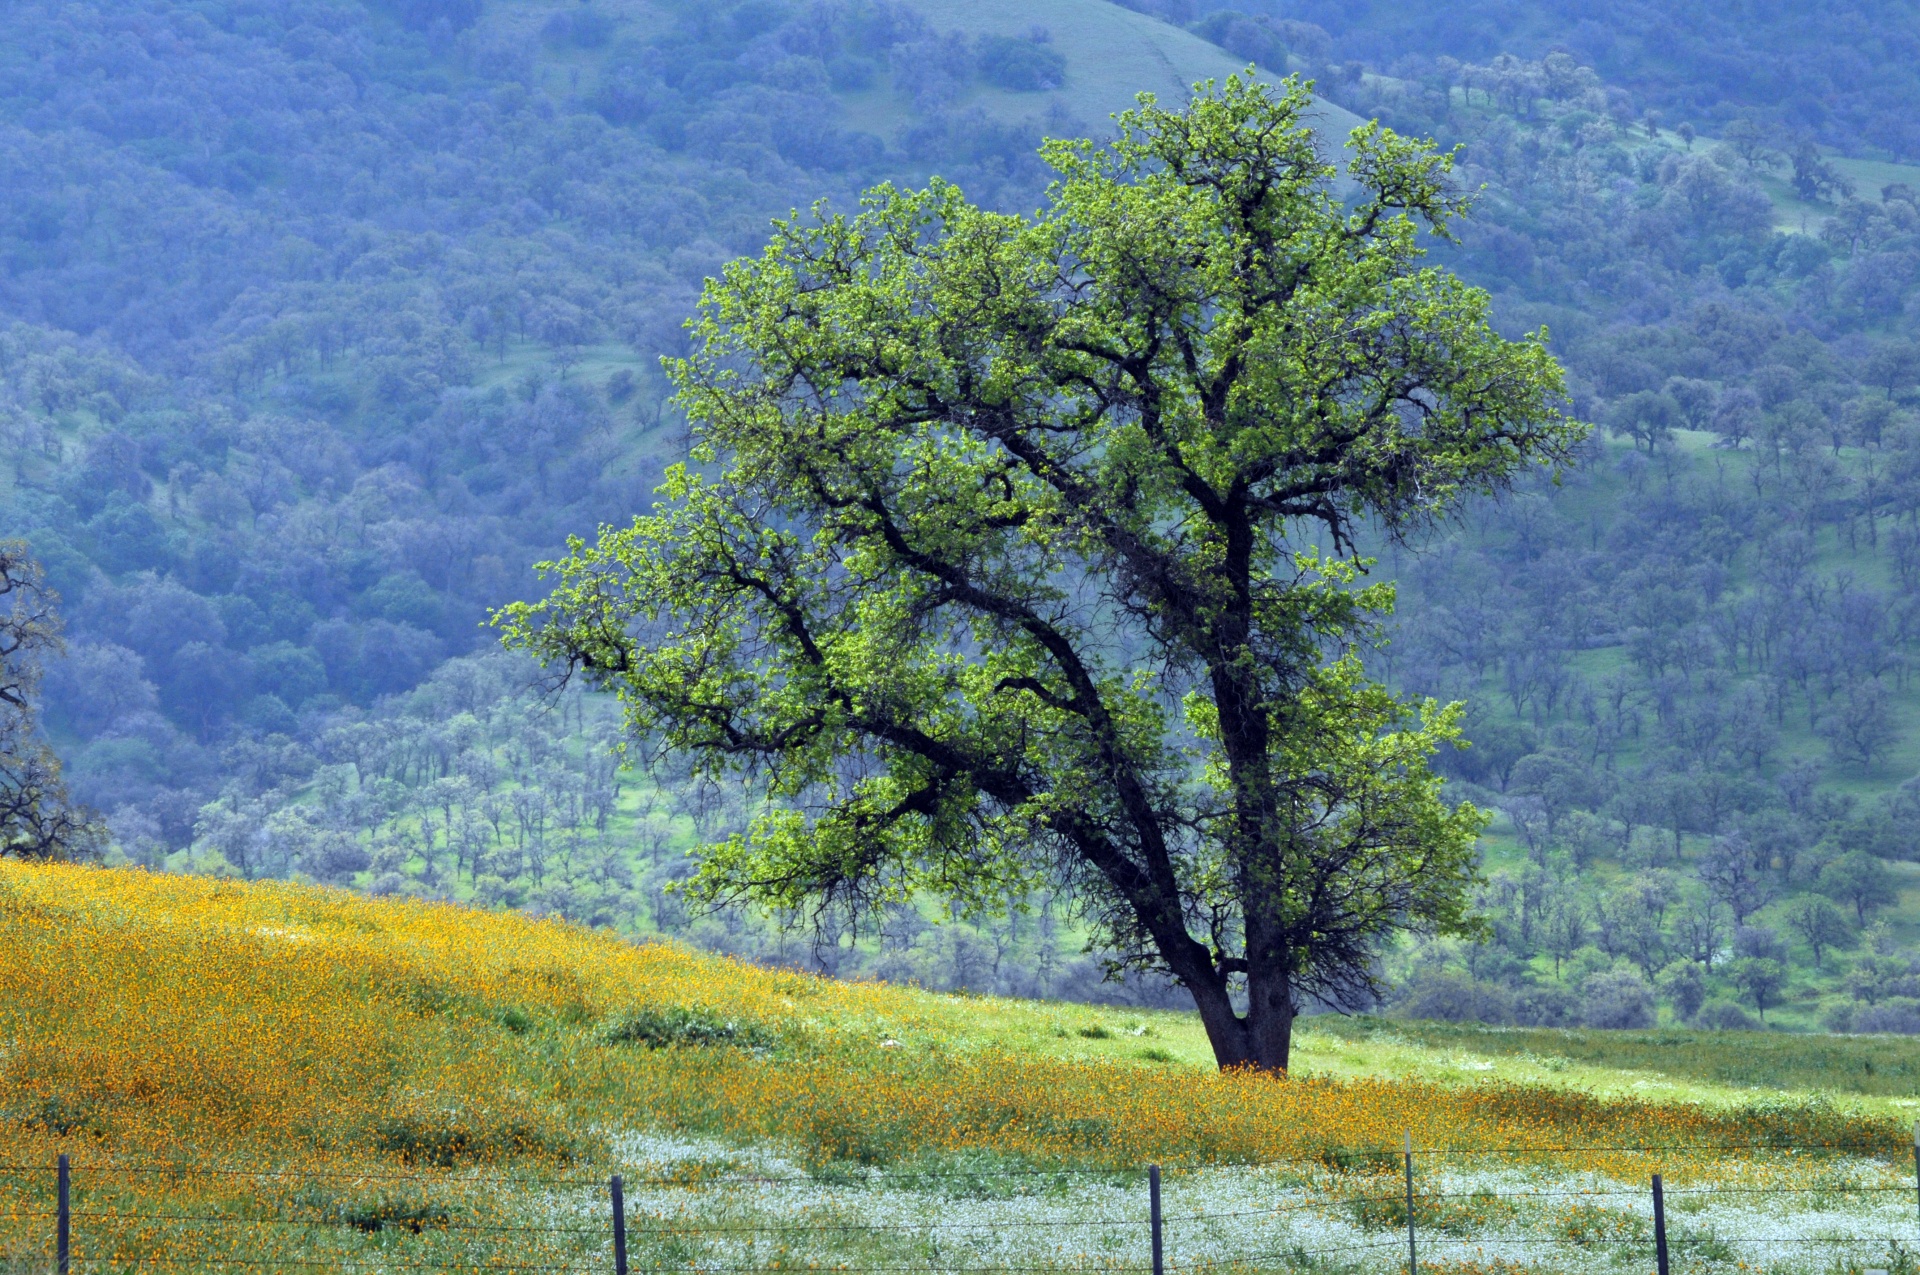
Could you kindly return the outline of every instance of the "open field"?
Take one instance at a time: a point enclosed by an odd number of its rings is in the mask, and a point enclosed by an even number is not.
[[[677,1269],[809,1266],[1126,1268],[1138,1263],[1141,1166],[1167,1164],[1175,1263],[1223,1270],[1322,1267],[1321,1249],[1359,1246],[1391,1266],[1398,1144],[1410,1132],[1423,1158],[1421,1199],[1437,1245],[1500,1244],[1569,1270],[1604,1264],[1605,1239],[1642,1235],[1644,1174],[1662,1170],[1678,1192],[1694,1191],[1701,1253],[1734,1253],[1797,1226],[1850,1237],[1860,1263],[1885,1265],[1884,1242],[1910,1214],[1907,1139],[1888,1099],[1742,1093],[1687,1066],[1654,1100],[1605,1059],[1599,1033],[1527,1045],[1524,1075],[1469,1031],[1316,1024],[1292,1080],[1211,1071],[1191,1017],[955,997],[764,970],[516,915],[360,899],[313,888],[9,863],[0,873],[0,1251],[36,1252],[54,1152],[73,1157],[83,1254],[199,1265],[211,1254],[246,1262],[500,1265],[502,1235],[516,1236],[511,1264],[599,1260],[604,1174],[627,1173],[644,1264]],[[1888,1068],[1915,1064],[1909,1043],[1839,1042]],[[1643,1067],[1676,1058],[1642,1045],[1627,1051]],[[1349,1254],[1328,1269],[1378,1265]]]

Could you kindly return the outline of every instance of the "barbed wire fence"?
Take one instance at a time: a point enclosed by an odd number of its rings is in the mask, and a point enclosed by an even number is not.
[[[1641,1251],[1658,1275],[1672,1275],[1667,1202],[1735,1198],[1911,1196],[1915,1226],[1904,1234],[1768,1234],[1748,1242],[1809,1250],[1883,1247],[1898,1268],[1853,1266],[1865,1275],[1920,1275],[1920,1124],[1915,1124],[1913,1185],[1843,1181],[1811,1185],[1711,1185],[1672,1190],[1653,1172],[1646,1187],[1596,1186],[1556,1189],[1444,1191],[1422,1188],[1422,1164],[1521,1155],[1711,1153],[1859,1154],[1884,1159],[1888,1148],[1768,1143],[1421,1148],[1408,1134],[1400,1151],[1340,1149],[1298,1159],[1370,1169],[1374,1184],[1400,1178],[1390,1193],[1334,1192],[1259,1208],[1170,1213],[1164,1207],[1161,1165],[1133,1171],[1099,1168],[857,1170],[859,1185],[993,1179],[1146,1179],[1138,1217],[1007,1219],[978,1222],[703,1222],[648,1213],[629,1221],[629,1190],[822,1186],[819,1174],[759,1174],[557,1177],[277,1169],[104,1161],[81,1166],[89,1195],[101,1196],[100,1184],[154,1177],[300,1186],[310,1217],[259,1213],[157,1211],[75,1202],[75,1169],[65,1153],[52,1165],[0,1164],[0,1178],[52,1187],[49,1207],[0,1206],[0,1221],[44,1235],[56,1275],[153,1269],[534,1272],[628,1275],[634,1269],[706,1275],[766,1275],[797,1270],[830,1270],[852,1275],[1091,1275],[1212,1275],[1239,1270],[1302,1269],[1332,1257],[1353,1268],[1357,1255],[1404,1248],[1392,1267],[1423,1275],[1423,1246],[1461,1247]],[[746,1264],[685,1258],[630,1263],[629,1241],[897,1235],[935,1237],[985,1231],[1076,1229],[1137,1230],[1130,1252],[1079,1264],[823,1264],[772,1259]],[[1182,1264],[1168,1261],[1168,1237],[1191,1225],[1316,1213],[1363,1214],[1381,1238],[1317,1248],[1292,1246]],[[1548,1236],[1462,1235],[1459,1224],[1435,1224],[1452,1201],[1486,1212],[1550,1200],[1650,1204],[1650,1232]],[[242,1233],[212,1247],[245,1246],[246,1232],[357,1233],[358,1239],[444,1237],[486,1240],[490,1251],[439,1260],[395,1246],[317,1256],[210,1252],[189,1256],[155,1254],[178,1246],[180,1227],[210,1238],[223,1227]],[[450,1207],[378,1198],[327,1212],[328,1188],[394,1185],[516,1190],[573,1206],[577,1219],[564,1224],[495,1223],[458,1216]],[[1279,1167],[1292,1161],[1260,1165],[1182,1166],[1223,1170]],[[1425,1270],[1458,1270],[1459,1263],[1427,1258]]]

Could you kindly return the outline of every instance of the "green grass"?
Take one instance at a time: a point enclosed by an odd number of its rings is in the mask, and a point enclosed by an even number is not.
[[[1466,1085],[1506,1082],[1578,1089],[1596,1096],[1734,1107],[1751,1105],[1757,1093],[1784,1096],[1825,1095],[1841,1108],[1912,1120],[1920,1101],[1920,1038],[1674,1030],[1634,1032],[1508,1028],[1321,1014],[1297,1023],[1292,1071],[1299,1076],[1411,1078]],[[1131,1066],[1212,1069],[1214,1060],[1196,1013],[1130,1010],[977,996],[945,997],[917,993],[923,1014],[894,1033],[908,1051],[932,1050],[963,1054],[989,1051]]]
[[[1378,1044],[1440,1055],[1464,1053],[1479,1057],[1534,1062],[1549,1074],[1564,1076],[1572,1064],[1614,1072],[1638,1071],[1689,1087],[1765,1089],[1908,1099],[1920,1090],[1920,1039],[1889,1036],[1814,1036],[1784,1033],[1698,1031],[1678,1029],[1647,1031],[1490,1027],[1477,1024],[1390,1021],[1376,1017],[1330,1017],[1312,1019],[1313,1035],[1353,1044]]]

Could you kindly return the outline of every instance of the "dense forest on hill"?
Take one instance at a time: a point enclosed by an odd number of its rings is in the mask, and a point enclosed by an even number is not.
[[[1075,69],[1043,27],[964,37],[901,3],[531,4],[143,0],[143,4],[14,4],[0,63],[0,534],[27,538],[66,599],[70,654],[48,671],[46,717],[77,793],[109,814],[120,856],[158,866],[284,875],[538,909],[777,959],[1021,994],[1103,995],[1063,897],[1001,924],[957,926],[903,907],[875,935],[794,936],[742,915],[690,916],[668,886],[689,872],[688,848],[747,817],[747,798],[613,765],[609,708],[572,690],[555,699],[481,627],[488,608],[537,589],[529,563],[640,507],[681,441],[654,360],[678,349],[703,276],[764,241],[767,218],[880,181],[951,177],[979,201],[1017,210],[1043,198],[1039,136],[1098,128],[1066,107]],[[1920,169],[1908,173],[1913,21],[1863,7],[1742,11],[1470,5],[1439,28],[1414,7],[1135,3],[1268,70],[1311,73],[1336,103],[1462,149],[1460,181],[1482,190],[1476,216],[1437,258],[1493,293],[1509,330],[1547,324],[1597,436],[1583,465],[1481,506],[1419,545],[1380,544],[1376,574],[1400,582],[1400,622],[1375,662],[1402,689],[1470,701],[1475,748],[1446,760],[1456,791],[1500,813],[1487,840],[1491,944],[1411,946],[1390,961],[1411,1013],[1620,1026],[1670,1019],[1920,1030],[1920,923],[1900,896],[1920,843],[1920,694],[1912,673],[1920,641]],[[1027,111],[1022,124],[979,106],[989,91]]]
[[[1457,97],[1400,77],[1362,77],[1340,90],[1347,106],[1465,141],[1468,179],[1486,182],[1485,216],[1450,259],[1501,297],[1510,323],[1550,326],[1572,371],[1582,413],[1608,428],[1584,465],[1483,506],[1422,552],[1388,551],[1385,574],[1402,581],[1402,624],[1379,662],[1401,686],[1474,704],[1476,749],[1447,761],[1462,787],[1503,812],[1486,904],[1496,926],[1492,944],[1411,952],[1402,985],[1408,1010],[1422,1014],[1625,1027],[1652,1023],[1657,999],[1677,1018],[1739,1026],[1784,1004],[1790,1021],[1861,1030],[1920,1027],[1899,862],[1920,857],[1911,660],[1920,625],[1920,421],[1913,412],[1920,367],[1910,304],[1920,215],[1904,183],[1866,192],[1839,180],[1814,192],[1818,219],[1784,234],[1775,192],[1796,160],[1736,128],[1712,145],[1617,108],[1600,77],[1559,56],[1465,71],[1481,87]],[[1459,128],[1460,108],[1504,81],[1527,83],[1518,120],[1499,112]]]
[[[76,645],[50,705],[81,793],[104,807],[143,807],[179,842],[231,768],[224,750],[251,738],[311,734],[325,715],[412,687],[443,659],[486,644],[485,609],[531,589],[530,563],[574,532],[643,507],[675,440],[662,421],[653,357],[677,350],[703,276],[759,243],[769,216],[929,163],[989,193],[1001,185],[1035,198],[1036,137],[943,111],[959,78],[1044,76],[1050,51],[1030,41],[1013,50],[948,41],[908,10],[883,4],[813,16],[762,4],[669,8],[624,21],[591,9],[557,11],[529,44],[479,22],[472,6],[15,5],[0,68],[0,417],[9,445],[0,530],[29,539],[65,599]],[[902,135],[888,140],[838,129],[832,82],[878,75],[893,55],[910,103]],[[596,83],[559,101],[536,88],[539,61],[585,50],[603,59]]]
[[[1920,127],[1912,108],[1920,89],[1920,33],[1909,7],[1890,0],[1818,0],[1814,3],[1608,0],[1578,4],[1564,0],[1477,0],[1438,6],[1407,0],[1231,0],[1118,0],[1129,7],[1189,25],[1271,65],[1276,42],[1338,80],[1367,71],[1433,83],[1460,82],[1465,69],[1506,55],[1534,61],[1559,50],[1594,68],[1620,101],[1643,113],[1717,134],[1735,120],[1747,120],[1851,154],[1874,154],[1904,160],[1920,157]]]

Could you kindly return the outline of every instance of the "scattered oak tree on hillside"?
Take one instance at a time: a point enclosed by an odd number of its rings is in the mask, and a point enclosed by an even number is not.
[[[45,656],[62,648],[56,596],[24,543],[0,540],[0,857],[67,859],[92,855],[104,841],[104,829],[94,815],[68,800],[59,762],[38,730],[35,702]]]
[[[571,550],[551,598],[503,614],[509,642],[618,689],[635,733],[694,756],[703,773],[756,775],[773,801],[750,833],[707,848],[696,890],[785,908],[874,907],[927,892],[984,912],[1050,878],[1074,890],[1114,966],[1163,970],[1191,989],[1220,1064],[1285,1068],[1294,1018],[1306,998],[1352,1002],[1371,992],[1378,944],[1401,928],[1467,933],[1479,810],[1445,803],[1428,757],[1458,739],[1458,707],[1405,704],[1363,676],[1357,653],[1393,600],[1389,585],[1360,585],[1354,535],[1363,519],[1405,529],[1539,461],[1562,462],[1583,431],[1561,415],[1562,376],[1539,336],[1508,342],[1488,326],[1488,296],[1419,261],[1421,230],[1444,235],[1467,202],[1449,189],[1450,159],[1373,124],[1352,135],[1346,205],[1303,117],[1313,99],[1297,82],[1274,90],[1235,78],[1175,112],[1143,98],[1110,145],[1056,140],[1043,153],[1059,175],[1050,206],[1033,219],[987,213],[938,180],[925,191],[874,190],[860,215],[781,224],[760,259],[734,263],[709,290],[693,356],[671,368],[695,432],[695,466],[673,471],[656,512]]]

